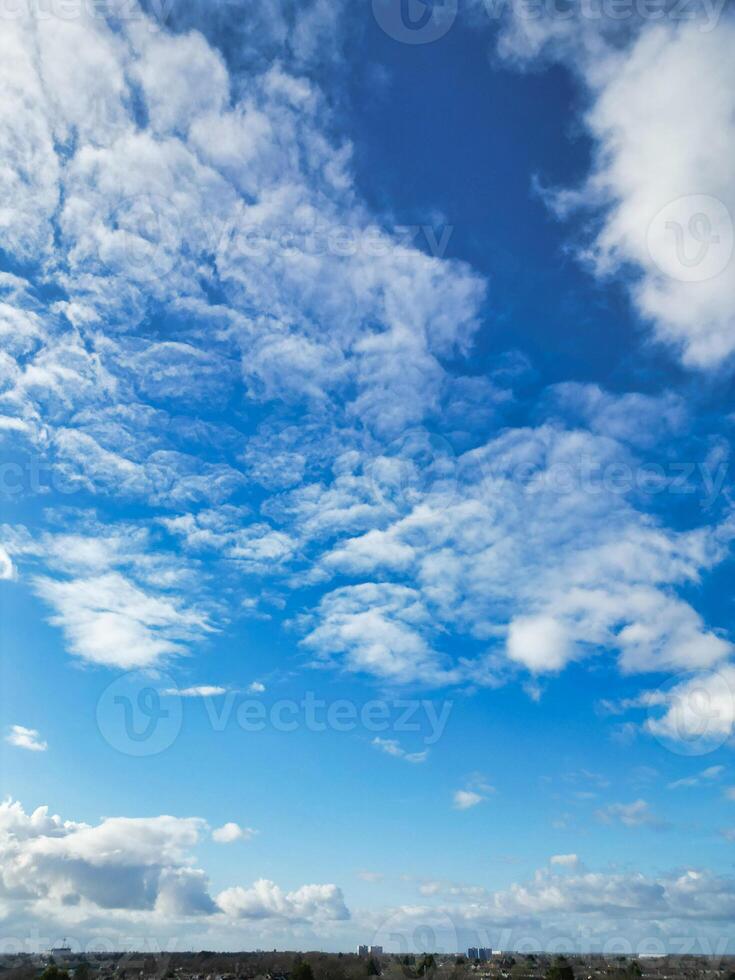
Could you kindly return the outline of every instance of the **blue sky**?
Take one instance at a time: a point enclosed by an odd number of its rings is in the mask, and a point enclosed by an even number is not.
[[[462,946],[722,950],[735,912],[732,617],[733,241],[733,14],[727,5],[630,4],[624,19],[602,5],[442,3],[339,3],[180,3],[5,11],[0,66],[7,96],[0,110],[0,330],[2,757],[0,912],[5,945],[24,949],[66,937],[79,947],[347,949],[372,940],[389,949]]]

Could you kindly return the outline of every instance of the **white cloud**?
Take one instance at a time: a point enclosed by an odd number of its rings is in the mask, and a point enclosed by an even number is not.
[[[0,156],[10,164],[2,168],[2,200],[6,202],[0,213],[0,237],[4,249],[20,257],[47,253],[51,246],[51,229],[49,220],[58,205],[58,179],[59,163],[53,147],[53,136],[45,102],[42,79],[38,75],[33,57],[33,39],[30,24],[24,19],[12,18],[3,31],[0,43],[0,69],[5,96],[0,123]]]
[[[560,215],[581,207],[601,213],[593,241],[579,250],[599,276],[625,275],[637,311],[690,367],[715,368],[735,352],[733,309],[735,305],[733,226],[735,211],[735,182],[725,162],[735,151],[735,73],[729,53],[735,37],[735,19],[727,12],[706,30],[696,17],[684,20],[662,13],[662,21],[615,24],[595,23],[591,18],[539,18],[535,24],[517,22],[508,49],[532,56],[540,50],[573,65],[588,87],[591,104],[585,122],[597,146],[592,173],[581,189],[551,196]]]
[[[293,558],[296,543],[290,535],[277,531],[267,523],[245,521],[247,510],[231,507],[214,509],[172,518],[165,518],[161,521],[170,533],[183,538],[187,548],[195,552],[215,552],[233,562],[237,562],[242,571],[253,574],[272,573]]]
[[[208,636],[232,592],[196,604],[190,597],[209,592],[205,562],[217,563],[223,577],[282,575],[293,588],[351,576],[350,584],[326,592],[301,622],[312,661],[398,684],[500,684],[523,670],[533,676],[527,689],[540,698],[540,678],[584,658],[609,652],[623,673],[711,668],[727,661],[733,646],[692,606],[691,587],[726,554],[733,527],[674,532],[639,508],[639,494],[586,488],[577,467],[639,466],[636,450],[685,427],[687,410],[674,395],[611,394],[594,385],[562,384],[550,392],[551,418],[530,428],[507,427],[463,455],[428,430],[443,412],[460,426],[479,404],[510,397],[486,379],[452,378],[443,364],[468,352],[479,323],[486,285],[467,265],[429,256],[374,225],[351,176],[350,147],[332,137],[327,101],[315,83],[282,63],[231,75],[217,50],[197,32],[171,33],[143,17],[112,27],[100,16],[58,25],[13,23],[3,39],[3,68],[12,110],[0,148],[8,209],[0,217],[0,240],[10,254],[38,262],[28,282],[2,280],[9,385],[0,395],[0,411],[13,421],[12,437],[40,446],[69,486],[167,510],[159,525],[169,535],[165,581],[132,560],[149,549],[67,537],[30,556],[0,552],[0,577],[8,577],[14,559],[48,563],[32,580],[73,654],[93,663],[119,667],[149,666],[185,653]],[[714,41],[689,27],[652,29],[627,46],[602,47],[596,73],[580,62],[593,98],[588,124],[601,149],[594,174],[575,202],[605,206],[604,225],[592,249],[600,272],[633,260],[643,272],[635,294],[640,307],[699,364],[720,359],[730,344],[724,308],[732,297],[726,276],[682,293],[684,283],[661,282],[639,230],[660,196],[688,183],[702,140],[681,138],[688,126],[721,134],[701,176],[709,193],[731,193],[729,68],[710,76],[701,67],[732,34],[729,20]],[[205,423],[193,406],[228,406],[234,398],[298,407],[297,419],[269,420],[247,437],[232,424]],[[282,27],[302,58],[331,20],[314,5],[307,27]],[[251,482],[274,493],[258,518],[224,502]],[[318,228],[355,243],[344,252],[309,246]],[[51,273],[63,297],[51,307],[33,285]],[[142,328],[153,314],[167,323],[165,341]],[[700,118],[688,85],[710,99]],[[675,727],[666,715],[648,725],[654,734]],[[554,40],[559,49],[572,43],[568,24]],[[473,643],[457,654],[455,634]],[[68,49],[83,52],[68,71]],[[540,36],[526,40],[533,51],[547,42]],[[667,147],[663,179],[657,151]]]
[[[402,759],[407,762],[416,764],[425,762],[430,754],[428,749],[417,752],[407,752],[396,739],[387,739],[377,736],[372,740],[372,744],[378,749],[386,754]]]
[[[712,666],[728,658],[732,648],[678,592],[723,558],[728,543],[722,528],[675,534],[637,508],[636,493],[586,492],[573,467],[637,464],[630,448],[650,444],[652,430],[679,433],[687,412],[674,396],[612,395],[592,385],[558,385],[548,400],[567,417],[526,428],[508,428],[462,456],[429,429],[439,415],[463,426],[476,407],[510,397],[493,380],[451,376],[443,365],[469,351],[481,315],[486,283],[465,264],[433,257],[379,228],[356,192],[348,145],[334,139],[326,98],[312,79],[292,70],[332,21],[317,3],[298,27],[285,16],[276,36],[292,38],[291,65],[259,60],[236,77],[181,11],[186,33],[172,33],[144,16],[111,27],[102,16],[58,25],[13,22],[3,41],[3,68],[13,109],[1,148],[8,199],[18,204],[0,220],[0,240],[10,254],[38,258],[30,283],[2,280],[7,322],[9,387],[0,394],[0,411],[15,421],[14,436],[40,446],[69,486],[169,510],[161,518],[171,556],[221,563],[222,575],[287,576],[289,585],[320,585],[343,573],[356,580],[323,596],[304,624],[313,660],[395,683],[498,685],[522,669],[540,676],[607,649],[626,673]],[[144,666],[184,652],[210,632],[217,602],[202,610],[179,591],[139,577],[129,563],[71,571],[69,582],[44,573],[33,579],[76,656],[111,666]],[[631,148],[679,131],[663,79],[654,78],[643,100],[617,99],[636,83],[650,81],[643,49],[608,73],[613,57],[605,47],[589,123],[603,150],[611,134],[620,136],[620,155],[602,153],[598,163],[613,236],[597,244],[597,257],[628,258],[628,233],[615,216],[627,192],[648,198],[651,168],[630,169]],[[247,437],[229,422],[204,422],[195,405],[229,406],[235,397],[258,402],[277,400],[298,418],[269,418]],[[716,41],[696,39],[688,28],[640,37],[666,79],[674,56],[696,67]],[[248,484],[285,492],[263,502],[259,519],[224,502]],[[706,119],[725,125],[729,97],[716,77],[705,83],[720,93]],[[51,307],[33,285],[51,270],[63,297]],[[455,632],[484,647],[478,655],[446,653]],[[165,341],[142,328],[152,314],[166,321]],[[707,177],[727,180],[724,151]],[[643,132],[659,100],[659,134]],[[673,161],[697,142],[682,140],[666,156]],[[349,239],[350,248],[315,247],[330,241]],[[558,44],[570,44],[575,32],[567,24]],[[68,49],[84,51],[67,71]],[[571,489],[557,486],[571,467]]]
[[[700,774],[702,779],[709,780],[718,779],[725,771],[726,767],[722,765],[713,765],[703,770]]]
[[[102,525],[90,511],[64,514],[63,531],[31,534],[23,527],[3,528],[6,547],[16,561],[38,567],[43,562],[45,573],[28,576],[32,587],[54,610],[50,621],[63,629],[70,651],[87,661],[110,666],[133,667],[151,666],[163,658],[183,654],[214,630],[210,620],[211,602],[207,609],[195,607],[191,595],[196,588],[201,598],[201,577],[198,582],[186,558],[160,547],[160,535],[144,521]],[[196,687],[179,692],[184,696],[196,696]]]
[[[36,752],[42,752],[47,750],[48,746],[47,742],[41,739],[38,730],[18,725],[12,725],[5,739],[8,743],[16,747]]]
[[[254,694],[258,694],[266,692],[266,686],[262,683],[258,681],[254,681],[249,684],[247,689],[249,693]]]
[[[596,811],[596,815],[601,822],[608,824],[619,823],[626,827],[637,827],[642,826],[661,827],[663,823],[652,812],[648,803],[644,799],[639,799],[630,803],[615,803],[604,806]]]
[[[15,576],[15,569],[12,560],[4,547],[0,544],[0,581],[5,580],[12,580]]]
[[[136,922],[136,913],[145,912],[161,925],[181,917],[197,916],[217,922],[222,914],[229,917],[278,918],[290,921],[349,917],[339,889],[334,885],[307,885],[285,895],[274,883],[258,881],[248,889],[234,885],[212,900],[206,872],[195,867],[192,851],[208,827],[201,818],[179,818],[166,815],[142,818],[117,817],[105,818],[95,825],[62,820],[41,806],[28,815],[19,803],[7,800],[0,805],[0,881],[7,906],[29,916],[61,920],[72,913],[77,926],[97,923],[102,912],[119,927]]]
[[[34,583],[35,591],[57,610],[50,621],[64,630],[70,650],[79,657],[97,664],[130,668],[149,666],[166,657],[181,654],[185,651],[185,643],[201,638],[211,629],[204,615],[184,608],[174,597],[151,594],[116,571],[97,576],[61,581],[42,576],[36,577]]]
[[[431,896],[442,895],[453,898],[472,898],[479,899],[487,896],[488,893],[485,887],[465,884],[459,884],[438,880],[428,880],[420,883],[418,887],[419,893],[424,896]]]
[[[107,818],[95,826],[61,821],[59,817],[49,817],[45,806],[26,816],[19,804],[7,801],[0,806],[0,826],[2,830],[2,881],[7,894],[20,900],[63,905],[71,901],[102,909],[151,909],[160,907],[159,903],[184,914],[212,914],[213,904],[207,893],[207,883],[205,874],[190,867],[189,849],[195,844],[204,825],[203,821],[192,818],[180,819],[167,816],[148,818]]]
[[[711,671],[690,673],[666,690],[647,692],[643,699],[651,706],[649,716],[644,723],[644,729],[656,737],[691,747],[695,752],[704,751],[723,744],[731,735],[735,721],[735,668],[730,663]]]
[[[550,864],[567,868],[576,868],[579,864],[579,857],[575,854],[559,854],[551,856],[550,860]]]
[[[421,923],[438,931],[449,928],[452,935],[457,928],[477,931],[506,928],[533,935],[538,948],[551,945],[555,936],[570,935],[583,923],[591,948],[601,948],[608,936],[625,934],[635,950],[639,942],[644,950],[653,937],[665,950],[668,939],[690,933],[694,927],[701,942],[705,935],[711,941],[735,907],[735,884],[732,879],[693,868],[650,876],[639,873],[609,873],[566,870],[560,873],[547,869],[539,869],[530,880],[511,884],[507,889],[471,896],[457,895],[458,901],[448,905],[407,906],[395,909],[390,921],[392,931],[408,933]],[[436,894],[438,882],[428,882],[429,894]]]
[[[314,652],[318,661],[329,662],[335,654],[346,654],[344,664],[348,670],[368,672],[384,679],[404,683],[418,679],[435,683],[451,682],[452,674],[443,667],[441,656],[433,649],[427,636],[431,619],[418,591],[402,585],[368,583],[338,589],[323,598],[317,611],[317,624],[303,642],[306,647]]]
[[[294,891],[285,893],[271,881],[260,879],[247,889],[239,886],[227,889],[219,893],[216,899],[218,905],[228,916],[238,919],[256,919],[277,918],[291,921],[312,920],[341,920],[349,917],[340,888],[334,885],[306,885]]]
[[[733,306],[735,302],[732,249],[732,215],[735,211],[735,183],[723,160],[735,150],[734,110],[735,71],[728,53],[735,37],[735,23],[725,17],[714,32],[704,33],[696,25],[649,30],[622,59],[615,59],[589,119],[592,131],[600,141],[602,166],[592,179],[614,202],[596,244],[597,262],[603,269],[629,260],[637,263],[643,274],[633,293],[641,314],[655,323],[660,336],[680,347],[686,363],[701,367],[715,366],[735,350],[733,338]],[[703,281],[685,281],[697,273],[696,262],[699,247],[709,248],[717,264]],[[701,211],[709,225],[702,230],[704,245],[689,231]],[[675,237],[675,227],[656,217],[667,205],[666,220],[679,222],[684,236],[681,247]],[[655,264],[658,257],[670,257],[674,279]],[[685,261],[696,265],[677,264],[676,249],[680,247]],[[707,207],[704,195],[722,203]],[[712,133],[718,133],[715,146],[709,141]],[[706,245],[709,235],[719,244]],[[722,265],[714,253],[722,251]],[[670,209],[679,198],[680,206]]]
[[[577,423],[582,422],[594,433],[637,446],[654,446],[662,437],[684,431],[688,421],[688,410],[685,400],[676,393],[667,391],[657,396],[645,395],[634,391],[615,396],[595,384],[582,384],[574,382],[564,382],[551,387],[552,402],[562,410],[565,416]]]
[[[212,838],[215,842],[223,844],[232,843],[239,840],[250,840],[258,832],[251,828],[243,827],[234,822],[228,822],[212,831]]]
[[[453,808],[461,810],[469,809],[484,801],[485,797],[481,794],[471,790],[456,790],[453,795]]]
[[[680,778],[667,784],[669,789],[687,788],[701,785],[705,783],[718,780],[725,771],[725,766],[721,765],[715,765],[706,768],[693,776]]]
[[[536,675],[558,672],[569,663],[608,650],[614,655],[623,674],[710,667],[726,660],[733,647],[725,637],[707,627],[698,612],[675,592],[726,557],[734,529],[730,522],[679,533],[667,529],[634,507],[639,464],[627,447],[608,436],[545,423],[535,428],[509,429],[456,459],[447,458],[376,518],[381,526],[342,539],[322,556],[306,581],[323,581],[340,574],[367,580],[359,585],[341,586],[322,598],[312,618],[303,620],[311,629],[304,643],[322,660],[380,677],[436,685],[469,682],[498,685],[522,667]],[[486,656],[453,658],[442,651],[444,631],[464,632],[490,645]],[[291,493],[291,501],[321,500],[322,488],[310,486]],[[605,472],[631,475],[628,489],[605,479]]]
[[[512,621],[509,628],[507,643],[508,654],[511,659],[523,665],[533,673],[550,673],[561,670],[573,656],[573,646],[568,631],[562,624],[547,614],[528,617],[519,617]]]
[[[364,881],[371,883],[376,883],[382,881],[385,876],[383,873],[367,870],[357,871],[357,877]]]
[[[227,693],[227,688],[214,685],[199,685],[183,688],[174,688],[166,689],[163,694],[169,696],[175,696],[191,698],[218,696]]]

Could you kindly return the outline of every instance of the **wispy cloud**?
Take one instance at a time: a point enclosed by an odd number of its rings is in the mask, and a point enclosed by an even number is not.
[[[550,859],[550,864],[567,868],[576,868],[580,863],[577,855],[573,853],[568,854],[561,854],[553,855]]]
[[[455,791],[453,795],[453,808],[460,810],[469,809],[483,802],[491,794],[495,792],[495,788],[489,783],[485,775],[480,772],[473,772],[467,776],[464,787]]]
[[[136,583],[118,571],[111,571],[101,575],[63,580],[38,575],[34,580],[35,591],[56,610],[49,621],[63,629],[71,651],[82,659],[101,665],[120,667],[127,669],[152,666],[164,658],[184,654],[188,643],[201,641],[212,628],[205,614],[188,608],[182,600]]]
[[[384,753],[407,762],[416,764],[425,762],[428,758],[429,754],[428,748],[418,752],[408,752],[403,748],[398,740],[394,739],[387,739],[377,736],[373,739],[371,744]]]
[[[680,778],[667,784],[669,789],[674,789],[694,787],[710,782],[714,782],[720,778],[725,771],[725,765],[716,765],[707,768],[692,776]]]
[[[168,696],[176,696],[188,698],[198,698],[218,696],[227,693],[228,688],[214,685],[200,685],[183,688],[171,688],[165,689],[162,693]]]
[[[16,747],[36,752],[42,752],[47,750],[48,746],[47,742],[41,738],[38,730],[18,725],[12,725],[5,739],[8,743]]]
[[[665,822],[657,817],[651,810],[648,802],[640,798],[630,803],[613,803],[596,810],[596,816],[602,823],[609,824],[618,823],[629,828],[646,826],[654,828],[661,828],[665,826]]]
[[[470,809],[484,801],[486,797],[474,791],[468,790],[456,790],[453,795],[453,805],[455,809],[462,810]]]
[[[358,878],[369,883],[377,883],[382,881],[385,877],[384,873],[367,870],[361,870],[356,873]]]

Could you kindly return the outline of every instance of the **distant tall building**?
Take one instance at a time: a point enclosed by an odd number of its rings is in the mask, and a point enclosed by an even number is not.
[[[43,954],[44,958],[51,958],[57,961],[67,961],[73,959],[72,949],[68,946],[64,945],[63,946],[53,947]]]
[[[478,959],[482,962],[487,962],[492,955],[492,949],[488,948],[478,948]]]
[[[357,945],[357,955],[362,956],[367,956],[369,951],[368,946],[366,945]]]
[[[471,960],[478,960],[478,948],[474,947],[470,947],[468,950],[468,958]]]
[[[378,956],[383,955],[383,947],[380,945],[371,945],[369,948],[369,952],[371,956]]]

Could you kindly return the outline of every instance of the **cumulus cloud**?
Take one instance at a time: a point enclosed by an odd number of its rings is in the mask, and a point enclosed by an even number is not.
[[[260,879],[251,888],[235,887],[220,892],[217,897],[217,903],[227,916],[238,919],[254,919],[277,918],[291,921],[310,920],[341,920],[349,918],[349,913],[345,905],[341,891],[336,885],[306,885],[294,891],[285,893],[271,881]]]
[[[713,368],[733,352],[733,214],[735,210],[735,186],[722,158],[735,148],[733,67],[727,55],[735,36],[735,21],[725,17],[714,32],[702,32],[697,24],[657,27],[643,33],[633,47],[617,57],[612,54],[587,122],[600,145],[599,167],[589,183],[587,193],[612,202],[594,247],[594,260],[602,272],[635,262],[641,273],[633,288],[633,297],[643,317],[653,322],[660,336],[679,349],[686,364]],[[718,133],[718,146],[705,143],[711,133]],[[663,151],[666,167],[655,165]],[[705,65],[717,65],[715,72],[703,71]],[[704,155],[693,148],[710,145]]]
[[[643,724],[644,729],[656,737],[682,745],[689,745],[694,752],[707,750],[720,745],[731,735],[735,721],[735,667],[725,663],[716,670],[705,672],[693,671],[665,690],[644,693],[643,700],[649,708],[649,716]]]
[[[582,187],[549,194],[551,205],[562,218],[582,208],[593,215],[594,237],[579,246],[580,255],[600,278],[618,274],[627,283],[637,312],[689,367],[712,369],[729,359],[735,349],[733,314],[735,299],[733,216],[735,212],[735,182],[724,162],[735,148],[733,67],[728,54],[735,36],[735,21],[730,12],[712,9],[709,23],[702,7],[683,19],[673,3],[666,2],[657,19],[636,15],[613,24],[613,18],[553,17],[525,18],[514,11],[501,38],[501,51],[513,60],[556,59],[572,66],[587,88],[591,105],[584,119],[597,148],[591,173]]]
[[[212,839],[216,842],[222,844],[228,844],[240,840],[249,840],[258,832],[253,829],[241,826],[234,822],[228,822],[212,831]]]
[[[483,894],[479,888],[470,896],[457,889],[455,903],[440,905],[405,906],[395,910],[391,920],[391,929],[408,929],[422,922],[438,930],[473,929],[477,932],[495,928],[522,929],[524,935],[532,934],[539,947],[547,946],[555,935],[573,935],[581,920],[593,948],[604,945],[606,936],[624,933],[633,944],[650,942],[653,933],[664,949],[667,937],[681,934],[688,924],[696,923],[701,936],[712,938],[732,911],[735,900],[735,887],[732,878],[694,869],[649,876],[638,873],[609,873],[567,870],[561,873],[547,869],[538,870],[530,880],[512,884],[506,889]],[[448,893],[439,883],[428,882],[427,894]]]
[[[207,829],[206,821],[195,817],[181,818],[165,815],[145,818],[109,817],[94,825],[63,820],[43,806],[28,814],[18,802],[7,800],[0,805],[0,882],[6,902],[29,915],[64,917],[65,910],[72,909],[77,923],[94,919],[103,909],[134,921],[136,912],[156,913],[162,920],[194,916],[218,921],[220,916],[307,921],[312,919],[345,918],[350,915],[336,885],[307,885],[286,894],[271,882],[258,881],[248,889],[236,885],[211,898],[207,873],[196,867],[192,851]],[[232,823],[212,832],[232,842],[234,827],[243,839],[253,832]]]
[[[548,615],[517,617],[510,625],[508,633],[507,648],[510,659],[521,663],[533,673],[552,673],[561,669],[573,658],[574,649],[570,635],[564,624]]]
[[[41,738],[38,730],[18,725],[12,725],[5,739],[8,743],[16,747],[36,752],[42,752],[47,750],[48,746],[47,742]]]
[[[195,845],[205,824],[199,819],[163,816],[150,818],[106,818],[97,825],[63,822],[44,807],[27,816],[19,804],[6,801],[0,807],[0,826],[2,830],[3,884],[9,896],[32,903],[44,899],[60,904],[71,901],[105,909],[153,909],[163,905],[182,914],[212,914],[214,906],[207,892],[207,882],[204,873],[191,867],[190,849]]]

